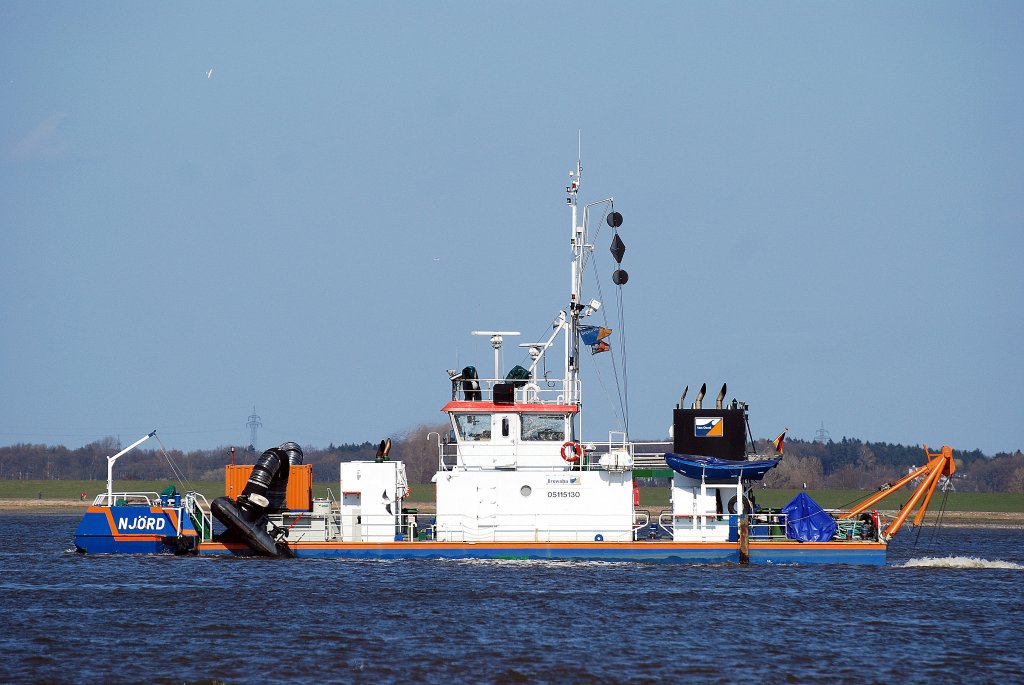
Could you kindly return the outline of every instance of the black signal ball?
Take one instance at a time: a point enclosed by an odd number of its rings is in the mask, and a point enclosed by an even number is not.
[[[606,221],[609,226],[613,228],[617,228],[622,225],[623,219],[621,213],[613,211],[607,217]]]
[[[617,269],[613,272],[612,277],[613,283],[620,286],[625,284],[628,280],[628,274],[625,270],[621,269]]]
[[[626,246],[617,233],[616,233],[609,248],[612,255],[616,262],[620,264],[624,255],[626,248]]]

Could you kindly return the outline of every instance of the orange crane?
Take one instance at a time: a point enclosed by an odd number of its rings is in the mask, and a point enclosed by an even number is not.
[[[859,514],[873,505],[895,493],[901,487],[916,478],[923,476],[922,480],[906,503],[881,535],[886,540],[890,540],[902,526],[905,521],[916,506],[922,503],[913,521],[914,526],[920,525],[933,494],[942,476],[951,477],[955,470],[955,464],[950,446],[944,445],[939,453],[929,453],[926,443],[923,448],[929,461],[923,466],[913,470],[888,488],[870,496],[845,513],[839,518],[851,518]]]

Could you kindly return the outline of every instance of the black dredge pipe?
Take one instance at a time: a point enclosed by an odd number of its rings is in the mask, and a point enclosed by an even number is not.
[[[278,542],[268,533],[268,523],[266,517],[262,516],[254,521],[249,521],[239,506],[227,496],[221,496],[211,501],[211,510],[213,514],[227,529],[227,534],[221,538],[221,542],[242,541],[254,553],[261,556],[274,557],[290,557],[294,556],[290,549],[284,541]]]
[[[257,461],[243,490],[236,502],[227,497],[216,498],[211,504],[211,511],[229,530],[239,535],[254,552],[266,556],[293,556],[283,539],[277,541],[268,531],[269,524],[265,514],[284,511],[287,507],[286,496],[290,465],[303,463],[303,454],[300,446],[293,442],[287,442],[277,447],[266,450]]]
[[[266,513],[276,513],[287,509],[287,486],[291,464],[302,464],[303,454],[299,445],[293,442],[287,442],[277,447],[266,450],[257,461],[245,487],[238,499],[238,503],[247,519],[251,521]]]

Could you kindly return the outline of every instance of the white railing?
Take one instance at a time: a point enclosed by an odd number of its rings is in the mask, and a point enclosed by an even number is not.
[[[664,453],[671,448],[671,443],[663,442],[653,442],[583,441],[583,457],[578,465],[573,465],[573,470],[610,470],[600,464],[601,458],[605,455],[615,451],[625,451],[630,455],[631,469],[667,469]],[[490,459],[497,464],[491,468],[502,469],[517,468],[519,464],[516,451],[523,450],[524,458],[536,462],[536,453],[526,451],[544,443],[520,443],[516,446],[504,445],[490,445],[481,441],[467,443],[474,459]],[[460,443],[450,441],[446,442],[438,439],[438,460],[439,470],[448,471],[465,467],[460,458]],[[560,443],[556,449],[562,449]]]
[[[753,541],[775,541],[788,539],[786,534],[787,524],[787,515],[782,513],[759,513],[750,515],[748,521],[748,529],[749,539]]]
[[[634,513],[633,530],[635,535],[637,531],[650,525],[650,512],[643,510],[635,510]]]
[[[120,491],[97,494],[92,505],[105,507],[124,506],[157,507],[176,510],[183,509],[191,518],[203,540],[212,539],[213,525],[212,513],[207,499],[202,493],[190,492],[169,497],[155,492]],[[179,515],[176,532],[180,537],[182,520]]]
[[[186,510],[192,518],[194,524],[199,522],[199,532],[202,540],[205,541],[212,539],[213,531],[213,520],[211,508],[205,496],[201,493],[190,491],[185,494],[184,502]],[[180,516],[179,518],[179,528],[180,526]]]
[[[749,539],[756,541],[776,541],[789,539],[787,535],[788,514],[777,512],[770,513],[760,512],[749,516],[748,521]],[[831,540],[840,541],[858,541],[869,540],[874,541],[878,539],[879,531],[873,520],[869,522],[858,518],[843,519],[838,517],[847,512],[839,510],[828,510],[829,514],[836,520],[837,528]]]
[[[663,469],[668,468],[664,457],[665,453],[672,450],[672,442],[632,442],[634,467],[636,469]]]
[[[515,387],[513,395],[515,404],[563,404],[574,394],[566,392],[566,381],[562,378],[521,380],[486,378],[479,378],[471,380],[457,379],[452,381],[452,401],[471,401],[494,402],[494,387],[499,384],[511,384]],[[579,382],[575,382],[575,396],[579,396]]]
[[[157,506],[160,502],[160,495],[155,492],[134,492],[122,491],[120,492],[107,493],[105,492],[97,495],[93,502],[93,506]]]

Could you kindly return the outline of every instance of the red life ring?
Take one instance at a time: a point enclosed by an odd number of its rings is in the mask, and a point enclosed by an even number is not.
[[[576,463],[579,461],[582,454],[582,447],[579,442],[571,441],[566,441],[561,448],[561,457],[567,462],[572,463]],[[567,454],[567,448],[571,448],[570,452]]]

